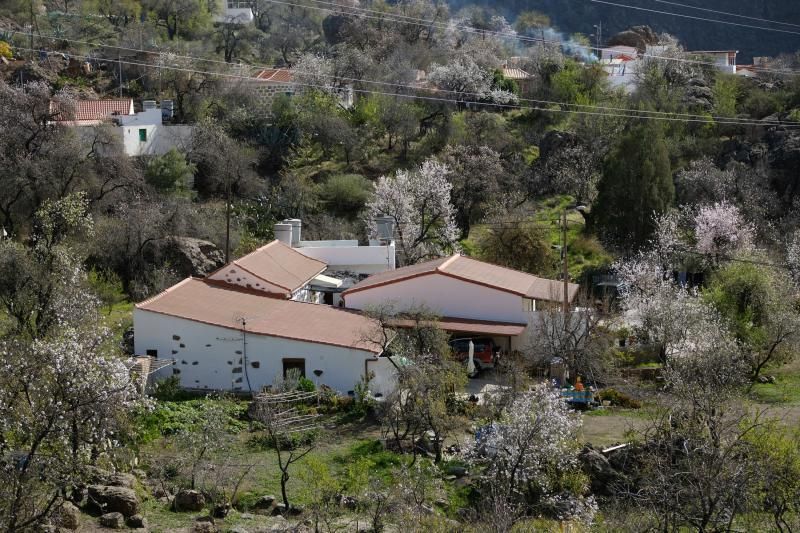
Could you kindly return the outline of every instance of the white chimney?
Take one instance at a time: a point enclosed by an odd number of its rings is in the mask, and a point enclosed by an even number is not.
[[[286,245],[291,246],[292,244],[292,225],[288,223],[276,223],[274,227],[274,232],[275,238]]]
[[[299,246],[301,239],[301,233],[302,223],[300,219],[286,219],[282,222],[285,224],[290,224],[292,227],[292,231],[291,246]]]

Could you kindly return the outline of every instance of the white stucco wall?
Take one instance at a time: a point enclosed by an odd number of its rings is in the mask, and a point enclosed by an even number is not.
[[[159,120],[159,124],[151,124],[137,123],[116,127],[121,136],[125,152],[128,156],[152,155],[162,155],[174,148],[184,152],[188,151],[191,141],[193,127],[184,125],[162,125]],[[140,141],[139,129],[145,129],[147,133],[145,142]]]
[[[345,246],[338,244],[331,244],[324,241],[317,243],[310,241],[304,241],[300,247],[296,247],[295,250],[309,257],[322,261],[332,268],[362,274],[372,274],[395,269],[395,247],[394,243],[387,246],[358,246],[357,240],[354,245]]]
[[[430,274],[356,292],[345,294],[346,308],[363,309],[370,305],[378,305],[392,301],[402,308],[407,308],[422,304],[441,316],[465,318],[481,320],[528,323],[528,315],[523,308],[523,297],[439,274]]]
[[[169,376],[177,369],[182,387],[215,390],[248,390],[244,367],[244,351],[241,331],[201,323],[139,309],[134,309],[135,353],[146,355],[148,350],[158,350],[158,359],[174,359],[176,364],[161,371],[161,375]],[[352,390],[365,373],[365,360],[374,358],[374,354],[361,350],[252,334],[247,334],[246,339],[247,376],[254,391],[272,383],[276,376],[282,375],[284,358],[304,358],[306,376],[317,384],[325,384],[344,394]],[[314,376],[313,370],[323,370],[321,377]],[[253,362],[259,363],[259,369],[252,366]]]

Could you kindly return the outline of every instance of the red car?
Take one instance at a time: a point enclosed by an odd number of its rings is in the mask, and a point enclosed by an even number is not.
[[[473,360],[476,370],[491,368],[497,363],[497,356],[500,349],[491,338],[458,338],[450,341],[449,344],[453,351],[454,356],[457,360],[467,362],[469,351],[469,342],[472,341],[474,346],[474,353]]]

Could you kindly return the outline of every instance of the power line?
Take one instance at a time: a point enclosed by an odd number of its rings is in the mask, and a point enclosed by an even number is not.
[[[732,120],[715,120],[711,117],[703,118],[694,118],[659,116],[655,116],[636,114],[621,114],[597,112],[568,109],[556,109],[544,107],[474,101],[395,92],[390,92],[352,88],[353,93],[374,94],[394,97],[457,104],[455,105],[475,104],[480,106],[501,109],[529,109],[549,113],[562,113],[592,116],[610,117],[630,119],[640,119],[657,120],[671,122],[688,122],[708,124],[719,124],[749,126],[775,126],[798,127],[794,124],[762,122],[757,123]],[[220,72],[213,72],[196,69],[161,65],[124,60],[101,59],[91,56],[76,54],[70,54],[74,57],[103,61],[111,63],[119,63],[153,69],[168,70],[244,80],[264,81],[254,77]],[[296,86],[327,90],[331,87],[324,85],[296,82],[291,83]],[[15,47],[16,49],[37,52],[42,51],[52,53],[61,53],[52,50]]]
[[[666,0],[653,0],[654,2],[671,5],[679,7],[718,14],[738,18],[752,20],[762,22],[791,26],[800,28],[800,24],[777,21],[761,18],[749,16],[728,12],[699,7]]]
[[[438,23],[404,15],[398,15],[365,8],[348,7],[321,0],[309,0],[315,3],[332,6],[331,8],[326,8],[280,0],[264,0],[270,3],[317,10],[325,12],[364,16],[366,18],[383,21],[387,20],[400,23],[421,26],[428,28],[432,26],[445,30],[452,28],[471,33],[483,35],[493,35],[501,38],[512,39],[534,44],[551,44],[563,47],[563,42],[559,40],[550,40],[543,38],[529,37],[521,35],[484,29],[480,29],[469,26],[449,23]],[[639,55],[640,57],[717,67],[716,63],[712,62],[693,59],[662,56],[645,52]],[[785,69],[774,69],[754,66],[750,69],[765,72],[788,75],[799,75],[800,71]],[[570,47],[591,52],[602,52],[608,48],[585,45],[578,43],[570,43]],[[401,17],[408,20],[399,20],[394,17]],[[371,13],[377,16],[371,16],[363,13]],[[354,12],[356,10],[363,12]]]
[[[800,36],[800,32],[796,31],[776,28],[772,28],[747,24],[695,16],[691,15],[681,14],[671,12],[612,2],[605,0],[588,0],[591,2],[629,9],[654,13],[708,22],[717,23],[741,27],[796,35]]]
[[[800,122],[788,121],[766,121],[755,119],[736,117],[725,117],[661,111],[645,110],[608,106],[570,103],[547,100],[526,98],[517,98],[518,101],[546,105],[555,105],[606,111],[629,113],[635,113],[635,116],[652,115],[695,118],[707,121],[711,119],[717,122],[735,120],[742,123],[750,123],[754,125],[800,126]],[[466,96],[474,97],[479,99],[484,97],[482,93],[464,92],[428,87],[422,88],[404,84],[356,78],[341,77],[333,75],[323,75],[327,77],[346,81],[405,88],[417,91],[427,91],[441,93],[450,93],[461,97]],[[98,43],[68,39],[58,39],[62,41],[147,54],[162,52]],[[237,67],[241,66],[219,60],[200,58],[191,56],[171,54],[177,58],[223,65],[227,67]],[[247,65],[252,68],[274,68],[261,65]],[[12,33],[27,35],[27,32],[13,31]],[[52,39],[57,39],[54,35]]]

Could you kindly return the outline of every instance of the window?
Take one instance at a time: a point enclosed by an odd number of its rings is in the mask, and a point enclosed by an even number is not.
[[[147,130],[145,129],[140,129],[138,130],[139,136],[139,141],[142,142],[146,142],[147,140]]]
[[[284,379],[287,375],[287,372],[292,369],[298,369],[301,376],[305,377],[305,359],[299,358],[284,358],[282,362],[283,362],[283,375]]]
[[[227,5],[228,9],[245,9],[250,7],[250,2],[246,0],[228,0]]]
[[[536,300],[534,299],[527,298],[523,298],[523,311],[526,312],[535,312],[536,310]]]
[[[147,351],[146,349],[146,354],[148,357],[152,357],[157,358],[158,356],[158,350],[152,349],[148,349]]]

